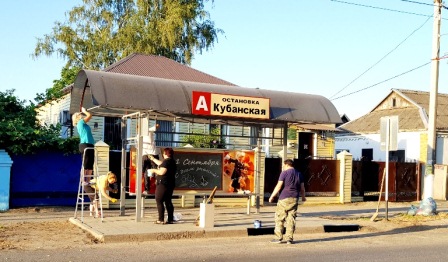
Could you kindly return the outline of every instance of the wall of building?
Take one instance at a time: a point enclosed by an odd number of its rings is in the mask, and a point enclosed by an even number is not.
[[[439,135],[437,136],[436,153],[436,164],[441,164],[448,165],[448,135]]]
[[[55,125],[59,124],[63,125],[61,129],[61,137],[65,138],[70,136],[70,126],[64,125],[67,121],[71,121],[69,112],[65,115],[68,119],[64,118],[64,111],[69,111],[70,103],[70,95],[66,95],[61,98],[50,102],[36,109],[37,114],[36,117],[39,124],[43,126],[45,125],[49,126],[50,125]]]
[[[341,136],[337,136],[335,139],[335,146],[336,154],[344,150],[348,151],[353,155],[353,159],[357,160],[361,159],[362,155],[362,149],[373,149],[373,161],[385,161],[386,157],[386,152],[380,149],[380,145],[381,139],[379,134],[367,134],[365,135]],[[419,161],[421,148],[420,147],[420,136],[421,132],[400,132],[397,137],[398,141],[398,150],[405,150],[405,158],[407,162]]]

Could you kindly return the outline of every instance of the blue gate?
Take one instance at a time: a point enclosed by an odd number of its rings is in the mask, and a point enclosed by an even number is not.
[[[81,154],[64,155],[56,152],[42,152],[34,155],[12,156],[13,164],[11,168],[10,207],[49,206],[75,206],[79,183],[81,164]]]

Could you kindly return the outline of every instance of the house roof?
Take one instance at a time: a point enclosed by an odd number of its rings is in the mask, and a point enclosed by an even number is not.
[[[163,56],[155,55],[149,55],[138,53],[133,53],[104,69],[105,72],[117,73],[134,75],[167,79],[196,82],[232,86],[237,86],[234,84],[200,71]],[[70,93],[73,87],[72,83],[63,89],[64,94]]]
[[[163,56],[134,53],[104,69],[103,71],[117,73],[152,77],[177,80],[215,84],[231,86],[235,86],[235,84],[229,82],[205,73],[167,58]]]
[[[238,126],[238,121],[248,125],[263,125],[267,123],[283,125],[285,123],[323,123],[327,124],[342,122],[335,107],[327,98],[317,95],[303,94],[232,86],[174,80],[89,70],[81,70],[76,79],[71,95],[70,113],[78,112],[81,105],[87,108],[91,108],[94,115],[115,116],[119,117],[134,112],[144,112],[161,119],[166,118],[170,120],[176,118],[176,121],[192,122],[206,118],[192,114],[192,91],[205,92],[216,94],[222,94],[245,97],[269,98],[269,120],[254,120],[249,118],[221,117],[214,117],[215,121],[232,121],[227,123]],[[208,115],[207,120],[214,119]]]
[[[381,117],[392,116],[397,115],[399,120],[399,129],[402,131],[419,131],[426,130],[428,123],[429,99],[430,93],[428,92],[402,89],[393,89],[371,112],[357,119],[344,124],[339,127],[342,131],[357,133],[378,133],[380,130],[380,121]],[[436,130],[448,130],[448,94],[440,94],[439,92],[437,99],[438,104],[437,107]],[[407,102],[402,106],[383,106],[385,101],[393,95],[398,96]]]
[[[340,131],[340,130],[332,126],[319,124],[299,124],[301,125],[297,125],[297,127],[306,130],[312,130],[329,131]]]

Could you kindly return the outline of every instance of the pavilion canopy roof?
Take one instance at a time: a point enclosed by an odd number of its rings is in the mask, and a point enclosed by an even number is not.
[[[283,125],[287,123],[300,123],[305,124],[309,123],[332,124],[341,122],[340,116],[333,104],[324,96],[248,88],[242,87],[173,80],[99,71],[81,70],[76,79],[71,94],[70,113],[78,112],[81,106],[89,109],[93,115],[118,117],[136,112],[142,112],[161,120],[173,120],[183,122],[209,122],[214,124],[249,125],[262,126]],[[270,118],[265,120],[246,118],[202,116],[192,114],[192,91],[208,92],[214,94],[228,94],[237,96],[269,98],[270,102]]]

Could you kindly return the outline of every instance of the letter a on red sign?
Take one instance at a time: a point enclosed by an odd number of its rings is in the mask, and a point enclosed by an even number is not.
[[[203,115],[210,115],[211,111],[211,93],[205,92],[203,92],[193,91],[192,96],[192,114]]]

